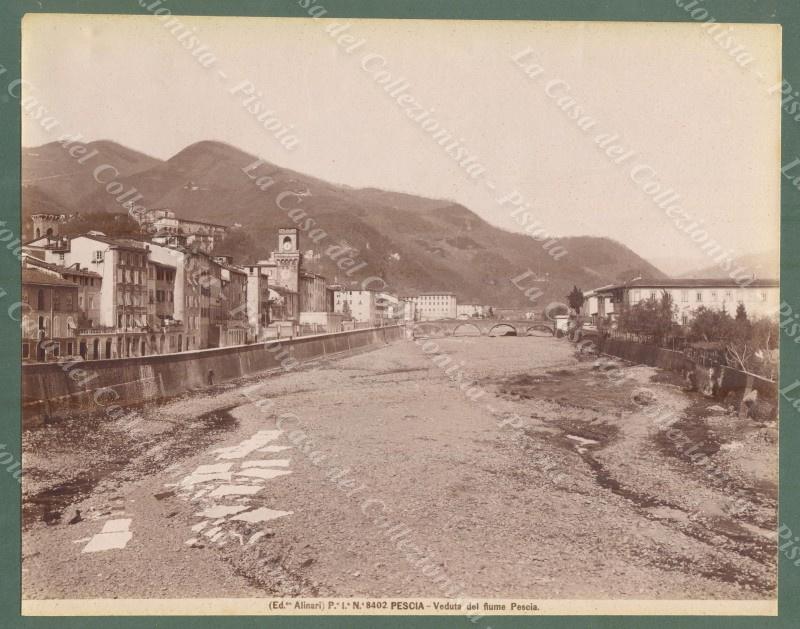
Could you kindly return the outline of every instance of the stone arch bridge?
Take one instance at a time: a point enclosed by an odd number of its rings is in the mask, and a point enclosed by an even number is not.
[[[512,333],[517,336],[552,336],[555,332],[555,326],[549,322],[530,320],[464,319],[444,319],[430,321],[410,322],[406,324],[407,330],[411,332],[414,338],[427,337],[458,336],[482,336],[503,335]]]

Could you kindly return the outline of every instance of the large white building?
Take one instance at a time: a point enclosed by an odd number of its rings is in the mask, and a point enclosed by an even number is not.
[[[581,313],[591,319],[592,323],[612,319],[618,314],[622,304],[633,305],[650,298],[660,299],[664,291],[671,295],[675,310],[675,322],[684,325],[689,324],[696,309],[702,306],[709,309],[725,310],[733,317],[739,304],[743,304],[749,317],[760,316],[777,317],[780,300],[779,281],[769,279],[755,279],[745,286],[741,286],[731,279],[637,279],[629,282],[604,286],[584,293],[585,300]]]
[[[380,297],[378,292],[369,290],[334,290],[334,312],[341,313],[348,315],[357,322],[370,324],[374,326],[380,325],[387,318],[386,303]]]
[[[416,313],[418,320],[454,319],[457,318],[457,300],[455,294],[450,292],[438,292],[436,293],[423,293],[413,298],[416,305]]]

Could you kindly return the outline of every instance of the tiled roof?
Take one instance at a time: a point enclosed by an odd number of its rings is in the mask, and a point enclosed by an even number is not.
[[[756,279],[748,282],[744,281],[738,282],[730,278],[717,278],[687,279],[675,278],[653,279],[642,278],[628,282],[605,286],[594,290],[596,292],[605,292],[616,289],[627,288],[744,288],[748,287],[755,288],[778,287],[780,281],[773,279]]]
[[[66,273],[74,275],[78,275],[87,277],[102,278],[102,275],[96,272],[85,269],[79,269],[72,266],[69,267],[46,262],[37,258],[31,256],[27,256],[25,262],[28,265],[43,268],[60,273]]]
[[[64,279],[44,272],[37,269],[27,268],[22,268],[22,284],[30,284],[43,285],[58,286],[75,287],[77,290],[77,285],[73,282]]]

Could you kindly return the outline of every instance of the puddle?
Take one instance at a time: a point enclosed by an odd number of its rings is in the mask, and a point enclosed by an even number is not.
[[[121,472],[156,444],[164,446],[158,452],[161,461],[170,462],[187,457],[210,445],[219,434],[234,429],[239,423],[230,413],[234,406],[200,415],[192,425],[177,425],[175,429],[140,441],[132,441],[130,435],[100,424],[90,419],[81,428],[82,433],[92,426],[96,429],[89,441],[89,447],[97,444],[98,455],[96,464],[90,469],[80,472],[68,480],[42,490],[24,498],[22,508],[23,529],[27,529],[37,522],[44,522],[49,525],[60,524],[64,513],[70,505],[85,500],[103,480]],[[71,427],[76,427],[80,422],[75,420],[59,424],[49,436],[68,448],[72,447],[73,436],[69,435]],[[108,452],[116,453],[116,457],[103,461],[103,455]],[[119,458],[119,452],[130,452],[129,457]],[[83,443],[73,447],[86,448],[87,444]],[[152,473],[152,465],[146,473]]]
[[[689,518],[687,513],[677,508],[666,506],[661,506],[657,507],[654,507],[647,510],[649,514],[658,519],[665,519],[688,523],[690,522]]]
[[[25,498],[22,507],[23,529],[27,528],[37,521],[42,521],[49,525],[58,524],[61,520],[64,512],[70,504],[80,501],[89,496],[92,490],[103,478],[123,468],[124,464],[97,467],[89,471],[81,473],[69,481],[44,490],[32,496]]]
[[[760,527],[750,524],[746,522],[739,522],[740,526],[755,534],[772,541],[777,540],[777,531],[764,529]]]
[[[596,440],[586,438],[571,434],[567,434],[566,438],[577,442],[581,445],[584,446],[593,445],[597,445],[601,443]]]

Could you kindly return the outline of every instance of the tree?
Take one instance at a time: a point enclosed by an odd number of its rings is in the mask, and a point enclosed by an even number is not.
[[[567,295],[567,302],[570,308],[578,314],[585,300],[582,291],[575,286],[574,286],[571,292]]]
[[[140,238],[142,234],[141,226],[126,213],[114,213],[102,211],[83,212],[72,216],[61,228],[61,235],[70,237],[86,233],[90,231],[98,231],[112,238]]]
[[[709,342],[718,341],[725,341],[734,338],[736,334],[736,327],[733,320],[727,312],[715,310],[701,306],[694,311],[694,315],[690,327],[689,335],[692,340]]]
[[[778,326],[776,320],[765,317],[760,317],[750,321],[734,321],[734,335],[726,343],[726,357],[729,363],[736,368],[770,378],[775,378],[777,373],[777,359],[774,351],[778,346]]]
[[[662,316],[661,311],[661,307],[657,299],[652,297],[632,305],[623,305],[619,319],[619,326],[622,331],[640,334],[655,335],[659,329],[659,323]]]
[[[737,321],[748,321],[748,317],[745,306],[743,302],[739,302],[736,310],[735,319]]]
[[[656,323],[657,330],[656,335],[662,338],[668,335],[672,330],[674,323],[675,307],[673,297],[667,290],[663,290],[659,306],[658,318]]]

